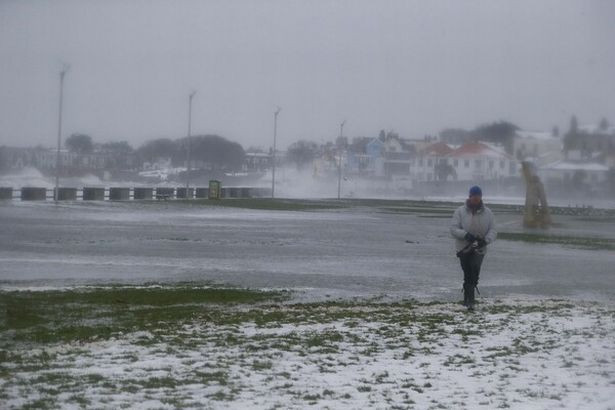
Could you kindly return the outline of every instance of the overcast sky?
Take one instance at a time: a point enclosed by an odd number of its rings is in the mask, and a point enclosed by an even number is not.
[[[279,119],[279,138],[282,148],[297,139],[330,140],[339,132],[339,123],[346,119],[345,133],[349,136],[376,136],[380,129],[393,129],[405,137],[422,137],[448,127],[468,127],[503,118],[528,129],[550,129],[555,124],[565,127],[574,112],[582,123],[593,123],[605,116],[615,123],[615,2],[605,1],[343,1],[180,1],[0,0],[0,145],[56,144],[59,74],[63,61],[71,65],[65,84],[65,137],[75,132],[87,133],[97,141],[126,140],[136,146],[149,138],[186,136],[189,92],[199,90],[194,100],[193,134],[216,133],[245,145],[271,146],[275,106],[283,107]]]

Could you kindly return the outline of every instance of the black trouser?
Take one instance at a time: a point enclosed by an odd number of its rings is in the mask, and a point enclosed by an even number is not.
[[[460,255],[460,262],[464,275],[464,282],[463,286],[464,292],[464,303],[474,303],[474,289],[478,284],[481,266],[485,254],[479,254],[475,251],[471,251]]]

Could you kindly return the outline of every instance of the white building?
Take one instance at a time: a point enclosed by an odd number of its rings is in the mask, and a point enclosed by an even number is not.
[[[518,135],[514,138],[513,147],[513,151],[516,158],[521,161],[531,159],[539,166],[557,161],[563,159],[563,142],[561,138],[554,136],[551,132],[535,131],[525,131],[521,130],[516,133]]]
[[[502,150],[484,143],[478,142],[465,144],[448,154],[448,162],[455,171],[455,180],[464,181],[492,180],[511,177],[519,177],[518,164],[516,160]]]
[[[465,181],[492,180],[511,177],[519,177],[518,164],[516,160],[499,148],[480,142],[468,143],[461,146],[455,146],[440,142],[427,146],[410,160],[410,176],[414,182],[425,182],[442,180]]]
[[[570,161],[565,161],[561,160],[539,168],[539,175],[543,181],[548,184],[558,183],[563,184],[576,183],[594,186],[604,183],[608,177],[609,167],[603,164],[594,162]]]
[[[438,180],[438,173],[437,164],[444,162],[444,163],[448,163],[448,157],[456,148],[443,142],[438,142],[425,147],[416,154],[410,161],[410,175],[412,180],[419,182]],[[452,175],[452,179],[455,179],[455,175]]]
[[[243,172],[263,172],[270,169],[272,166],[272,154],[261,152],[246,152],[243,167]]]

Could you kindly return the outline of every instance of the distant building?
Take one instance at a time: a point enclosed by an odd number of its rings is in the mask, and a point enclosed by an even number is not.
[[[518,164],[516,160],[502,150],[485,143],[477,142],[464,144],[447,155],[449,164],[455,170],[456,180],[463,181],[493,180],[512,177],[519,177]]]
[[[596,160],[603,161],[606,155],[615,154],[615,127],[607,124],[600,124],[598,125],[582,125],[577,128],[569,131],[564,138],[564,144],[565,158],[575,161],[584,160]]]
[[[405,144],[399,138],[389,138],[385,140],[383,148],[384,148],[381,159],[382,161],[381,176],[391,177],[396,176],[406,176],[410,175],[410,164],[411,156],[410,147]]]
[[[349,166],[358,173],[365,176],[384,176],[384,159],[383,159],[385,148],[384,141],[378,138],[374,138],[365,145],[365,153],[350,153],[349,158]]]
[[[82,170],[90,171],[112,169],[130,169],[135,167],[136,161],[134,154],[116,154],[96,152],[88,154],[80,154],[62,149],[59,154],[59,158],[60,166],[66,170]],[[36,168],[42,171],[54,170],[57,166],[58,156],[57,150],[53,149],[42,148],[0,147],[0,168],[5,171],[16,171],[28,167]]]
[[[454,151],[454,147],[443,142],[439,142],[426,146],[413,157],[410,162],[410,175],[412,180],[417,182],[432,181],[440,179],[445,179],[449,176],[442,178],[438,178],[442,175],[438,172],[441,166],[446,166],[448,163],[448,156]],[[454,177],[454,172],[449,173]]]
[[[539,168],[539,175],[545,184],[578,187],[585,185],[592,187],[596,187],[606,182],[608,178],[609,168],[607,165],[595,162],[561,160],[544,166]]]
[[[264,172],[272,168],[272,155],[268,153],[260,152],[246,152],[245,155],[243,170],[245,172]]]
[[[411,159],[411,179],[416,182],[426,182],[443,180],[464,181],[494,180],[498,179],[518,176],[517,161],[500,149],[485,143],[477,142],[467,143],[457,147],[443,142],[439,142],[427,146]]]
[[[561,138],[553,135],[551,132],[535,131],[528,131],[520,130],[516,132],[516,136],[513,141],[513,151],[516,159],[520,161],[531,160],[539,166],[563,159],[563,142]]]
[[[43,148],[26,148],[2,146],[0,149],[0,170],[9,171],[19,170],[28,167],[34,167],[41,162],[41,158],[47,150]]]

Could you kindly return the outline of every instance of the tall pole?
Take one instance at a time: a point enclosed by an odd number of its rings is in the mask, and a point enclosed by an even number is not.
[[[337,194],[338,201],[341,197],[341,190],[342,168],[342,151],[341,146],[343,135],[343,128],[345,124],[345,119],[340,125],[340,143],[338,147],[338,153],[339,157],[338,164],[338,196]]]
[[[197,91],[193,91],[189,96],[189,103],[188,122],[187,145],[187,162],[186,185],[186,199],[190,199],[189,191],[189,187],[191,167],[191,133],[192,111],[192,102],[195,95]]]
[[[56,176],[55,181],[54,200],[58,202],[59,189],[60,167],[60,154],[61,148],[62,130],[63,108],[63,94],[64,78],[69,68],[68,66],[64,66],[60,74],[60,84],[59,107],[59,114],[58,127],[57,142],[56,165]]]
[[[277,119],[281,109],[279,106],[274,113],[274,139],[273,143],[272,164],[272,198],[276,197],[275,196],[275,182],[276,160],[277,138]]]

